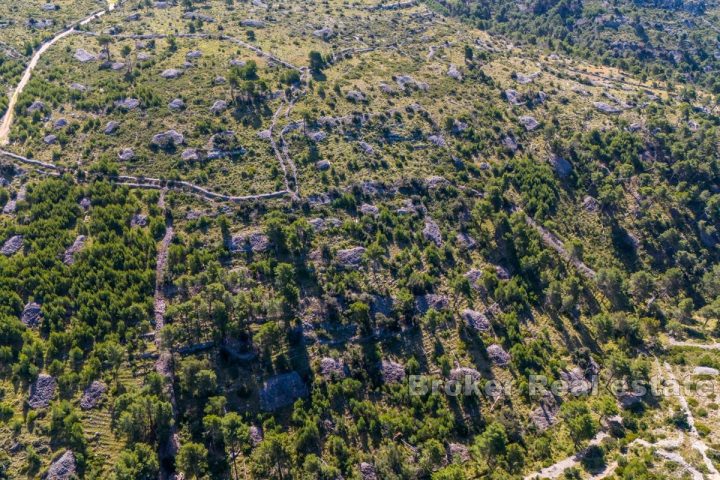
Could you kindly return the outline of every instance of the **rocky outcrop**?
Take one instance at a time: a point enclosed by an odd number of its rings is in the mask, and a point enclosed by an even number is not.
[[[584,197],[582,204],[584,210],[591,213],[595,213],[599,211],[601,206],[597,199],[589,195]]]
[[[539,123],[534,117],[530,116],[521,116],[519,119],[520,123],[524,126],[527,131],[532,131],[536,129],[540,124]]]
[[[67,450],[57,459],[53,462],[43,477],[44,480],[69,480],[76,478],[77,468],[75,455],[72,451]]]
[[[169,130],[162,133],[157,134],[152,137],[151,144],[160,148],[164,149],[177,147],[185,142],[184,136],[180,133],[174,130]]]
[[[265,22],[261,20],[251,19],[246,19],[241,21],[241,26],[246,27],[258,28],[262,28],[265,26]]]
[[[326,41],[334,37],[335,33],[332,28],[328,27],[326,27],[313,31],[314,36]]]
[[[247,234],[234,236],[231,240],[229,247],[232,253],[242,252],[245,253],[260,253],[265,252],[270,249],[271,243],[268,236],[259,232],[252,232]]]
[[[376,475],[376,470],[373,464],[365,462],[362,462],[359,466],[360,476],[362,480],[378,480],[377,473]]]
[[[359,209],[359,210],[363,215],[372,216],[377,216],[379,213],[379,208],[374,205],[366,204],[362,204]]]
[[[441,230],[435,221],[429,218],[425,222],[424,228],[422,232],[425,239],[434,243],[438,246],[442,246],[443,243]]]
[[[106,384],[99,380],[95,380],[84,390],[83,395],[80,401],[80,407],[84,410],[94,409],[101,401],[108,388]]]
[[[30,302],[26,304],[21,315],[21,322],[29,328],[34,328],[39,326],[42,320],[41,305],[35,302]]]
[[[339,250],[336,255],[336,259],[339,265],[343,268],[354,268],[360,266],[362,262],[365,251],[365,247],[354,247],[354,248]]]
[[[449,77],[454,79],[460,81],[463,79],[462,73],[461,73],[456,65],[452,64],[451,64],[448,69],[447,74]]]
[[[75,260],[75,254],[79,252],[84,246],[87,238],[83,235],[78,235],[73,243],[65,252],[63,257],[63,261],[66,265],[70,265],[74,264]]]
[[[346,99],[357,103],[365,101],[366,97],[365,96],[362,92],[355,90],[350,90],[346,95]]]
[[[197,12],[187,12],[183,14],[183,19],[197,20],[208,23],[212,23],[215,22],[215,18],[211,16]]]
[[[314,218],[309,220],[309,222],[314,231],[321,232],[331,228],[337,228],[341,226],[342,222],[336,218],[331,217],[329,218]]]
[[[530,419],[538,431],[542,432],[546,430],[557,422],[557,416],[559,412],[559,404],[553,395],[549,392],[545,392],[544,396],[540,399],[540,405],[530,413]]]
[[[210,109],[211,112],[215,114],[219,114],[225,111],[228,107],[228,105],[226,101],[222,100],[218,100],[216,101],[215,101]]]
[[[147,226],[148,221],[147,216],[143,214],[138,213],[133,215],[130,222],[131,227],[143,227]]]
[[[456,235],[456,241],[459,247],[463,250],[473,250],[477,245],[477,241],[472,237],[468,234],[464,232],[458,232]]]
[[[578,367],[576,367],[568,371],[564,371],[560,373],[560,377],[566,385],[569,393],[576,396],[584,395],[590,392],[592,388],[592,383],[585,378],[585,372]]]
[[[569,176],[572,171],[572,164],[567,160],[563,157],[558,155],[550,155],[549,161],[557,175],[562,178]]]
[[[475,290],[480,290],[481,286],[480,281],[483,275],[482,271],[478,269],[472,269],[465,273],[464,277],[469,281],[471,287]]]
[[[491,326],[490,322],[484,313],[469,309],[462,310],[461,316],[466,325],[471,328],[477,331],[484,332],[489,330]]]
[[[122,161],[129,161],[135,158],[135,153],[133,149],[129,148],[125,148],[118,152],[118,159]]]
[[[316,162],[315,166],[318,171],[326,171],[330,169],[331,168],[331,164],[329,161],[325,160],[321,160],[317,162]]]
[[[10,238],[5,242],[0,250],[0,254],[7,256],[11,256],[21,249],[23,245],[23,235],[15,235]]]
[[[121,125],[117,122],[115,121],[111,121],[106,124],[105,130],[104,128],[103,132],[104,134],[109,135],[113,134],[117,131],[120,126]]]
[[[55,378],[46,374],[40,374],[35,382],[31,385],[27,402],[31,409],[39,409],[48,407],[54,396],[57,385]]]
[[[693,371],[693,374],[696,375],[716,376],[720,375],[720,371],[718,369],[710,367],[701,366],[697,366]]]
[[[380,367],[380,371],[382,379],[384,383],[397,383],[402,382],[405,378],[405,371],[404,366],[398,363],[392,361],[386,360],[382,360]]]
[[[347,368],[342,360],[335,359],[328,357],[326,357],[320,360],[320,372],[323,377],[330,379],[340,379],[344,378],[347,374]]]
[[[179,98],[175,98],[177,99],[173,99],[168,105],[168,108],[172,110],[181,110],[185,108],[185,104],[183,100]]]
[[[117,108],[128,111],[136,108],[140,106],[140,100],[133,98],[127,98],[115,102],[114,104]]]
[[[525,103],[523,99],[521,94],[517,91],[513,89],[508,89],[504,91],[505,99],[512,105],[517,106],[523,105]]]
[[[426,139],[433,145],[437,147],[443,148],[447,147],[447,143],[445,139],[442,135],[431,135]]]
[[[447,309],[449,306],[448,298],[446,296],[437,294],[426,294],[415,298],[415,305],[416,309],[421,315],[432,309],[439,311]]]
[[[511,359],[510,354],[505,351],[499,344],[493,344],[487,347],[487,353],[488,357],[491,361],[495,365],[503,367],[508,365]]]
[[[199,150],[195,148],[187,148],[182,152],[181,156],[182,160],[189,162],[199,161],[201,157]]]
[[[593,102],[594,107],[598,110],[603,113],[610,114],[616,114],[622,112],[622,108],[615,107],[603,102]]]
[[[45,110],[45,103],[41,101],[37,100],[31,103],[31,105],[27,107],[27,112],[29,113],[33,113],[37,111],[41,111]]]
[[[509,151],[513,153],[517,151],[519,148],[519,146],[517,142],[514,138],[510,136],[505,136],[502,142],[502,143],[505,148]]]
[[[527,75],[526,74],[518,73],[515,76],[515,78],[516,82],[523,85],[531,83],[540,75],[540,71],[535,73]]]
[[[166,69],[159,75],[162,77],[166,79],[175,79],[182,75],[183,71],[176,69]]]
[[[93,54],[81,48],[76,50],[74,57],[77,61],[84,63],[95,61],[97,57]]]
[[[480,380],[483,376],[477,370],[470,368],[464,367],[456,368],[450,371],[449,376],[450,380],[464,384],[467,382],[476,382]]]
[[[249,428],[250,438],[251,443],[254,447],[258,445],[263,441],[264,437],[263,433],[262,428],[252,424]]]
[[[630,409],[643,401],[641,393],[632,392],[628,391],[629,392],[622,392],[617,395],[618,402],[623,409]]]
[[[298,373],[293,371],[288,373],[278,375],[265,381],[260,392],[260,402],[262,410],[267,411],[274,411],[292,404],[296,399],[308,396],[309,392],[307,386],[303,381]]]

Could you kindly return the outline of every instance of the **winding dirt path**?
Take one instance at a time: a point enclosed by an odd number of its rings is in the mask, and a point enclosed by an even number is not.
[[[137,188],[163,190],[163,189],[179,191],[192,194],[208,201],[222,201],[234,203],[241,203],[247,201],[279,198],[288,194],[288,190],[283,190],[265,193],[241,196],[234,196],[218,193],[187,181],[170,180],[148,177],[139,177],[123,175],[110,177],[94,174],[81,170],[74,173],[75,180],[81,183],[86,182],[90,179],[104,178],[132,188]],[[59,176],[67,171],[53,164],[24,157],[15,153],[0,149],[0,156],[4,156],[12,160],[15,164],[32,166],[45,175]]]
[[[270,134],[269,139],[272,148],[276,158],[283,172],[284,183],[286,191],[292,191],[289,183],[287,166],[286,165],[282,153],[273,137],[273,132],[276,126],[278,120],[282,112],[286,105],[281,105],[274,113],[272,119],[269,129]]]
[[[117,176],[118,182],[133,188],[183,190],[209,200],[215,200],[239,203],[246,201],[281,197],[289,193],[296,199],[299,190],[296,167],[288,152],[281,134],[279,148],[273,137],[273,130],[283,110],[287,118],[298,98],[305,92],[308,70],[304,67],[298,67],[247,42],[225,35],[193,34],[178,34],[176,37],[212,39],[228,41],[250,50],[267,60],[302,73],[304,87],[297,96],[286,105],[281,105],[273,116],[270,128],[270,142],[283,172],[285,189],[268,193],[240,196],[224,195],[186,181],[166,180],[155,178],[143,178],[131,176]],[[30,79],[42,55],[53,45],[70,34],[77,33],[88,35],[99,35],[95,32],[87,32],[74,30],[78,26],[85,25],[105,14],[112,11],[123,2],[114,2],[109,0],[107,9],[95,13],[76,23],[41,46],[31,59],[19,83],[13,93],[6,113],[0,125],[0,145],[8,145],[9,135],[14,118],[14,110],[19,98]],[[64,170],[52,164],[28,158],[0,149],[0,155],[4,155],[18,162],[31,165],[50,175],[60,175]],[[140,35],[119,35],[115,38],[129,38],[142,39],[165,38],[170,35],[164,34],[151,33]],[[77,172],[86,177],[89,172]],[[290,185],[290,175],[292,175],[293,185]],[[79,181],[79,174],[75,177]]]
[[[701,438],[695,425],[695,420],[687,401],[681,389],[679,389],[678,401],[686,415],[688,424],[690,428],[691,444],[692,448],[699,452],[709,473],[709,478],[720,480],[720,473],[706,453],[710,449]],[[663,367],[669,380],[675,385],[680,385],[675,376],[671,366],[668,362],[664,362]],[[657,359],[655,359],[657,364]]]
[[[284,164],[289,165],[293,180],[295,196],[299,196],[299,184],[297,178],[297,168],[290,154],[288,146],[284,136],[284,128],[280,133],[280,153],[284,158]],[[288,120],[291,111],[297,102],[297,98],[294,98],[289,104],[285,112],[285,116]]]
[[[109,3],[108,8],[94,13],[84,19],[73,24],[67,29],[59,33],[40,47],[31,58],[19,82],[10,98],[5,115],[0,126],[0,145],[7,145],[9,142],[9,136],[10,128],[14,119],[15,107],[20,96],[31,78],[33,72],[43,54],[53,45],[64,38],[75,32],[76,27],[85,25],[98,18],[115,9],[118,4],[114,3]]]
[[[708,478],[714,480],[720,480],[720,473],[707,455],[709,448],[700,437],[696,427],[694,418],[682,390],[679,390],[677,397],[681,408],[686,415],[689,427],[690,444],[692,448],[700,453],[706,468],[709,473],[703,474],[683,458],[679,453],[672,451],[683,446],[685,435],[681,432],[677,438],[661,440],[655,443],[651,443],[643,439],[636,439],[628,445],[640,445],[646,448],[653,449],[656,455],[678,464],[696,480],[704,480]],[[546,479],[552,479],[559,478],[567,468],[578,466],[586,449],[578,453],[541,470],[525,476],[523,480]],[[675,385],[680,385],[669,363],[665,361],[661,366],[659,361],[655,356],[654,361],[659,372],[664,373],[665,379]],[[601,480],[610,476],[619,465],[615,461],[605,466],[603,471],[591,477],[592,480]],[[601,432],[590,442],[590,445],[597,444],[608,435]]]

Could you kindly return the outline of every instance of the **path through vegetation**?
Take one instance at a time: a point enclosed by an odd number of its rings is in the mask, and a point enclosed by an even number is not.
[[[111,2],[107,9],[94,13],[82,20],[72,25],[67,29],[59,33],[41,46],[31,58],[25,70],[21,79],[10,98],[6,112],[0,125],[0,145],[7,145],[9,142],[9,133],[14,117],[15,107],[20,96],[31,78],[33,71],[37,65],[41,57],[49,48],[60,40],[75,32],[75,27],[85,25],[116,8],[116,3]]]
[[[171,478],[172,472],[168,466],[174,464],[173,460],[179,450],[180,443],[176,428],[177,422],[177,404],[174,392],[174,369],[172,353],[162,341],[161,333],[165,323],[166,300],[164,292],[165,276],[167,269],[168,249],[174,235],[172,217],[167,214],[165,199],[166,190],[162,190],[157,204],[166,216],[166,231],[158,247],[156,263],[156,281],[154,297],[155,343],[159,352],[159,356],[155,365],[156,370],[165,380],[165,391],[167,399],[172,407],[173,424],[167,444],[161,444],[159,455],[162,463],[161,468],[161,480]]]

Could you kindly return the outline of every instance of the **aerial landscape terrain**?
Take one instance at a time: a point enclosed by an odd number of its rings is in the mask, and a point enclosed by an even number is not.
[[[0,0],[0,383],[0,479],[231,480],[720,479],[720,1],[701,0]]]

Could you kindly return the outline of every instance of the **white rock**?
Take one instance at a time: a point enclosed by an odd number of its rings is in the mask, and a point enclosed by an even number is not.
[[[175,147],[176,146],[184,143],[185,140],[182,134],[174,130],[168,130],[168,131],[156,134],[152,137],[151,143],[161,148],[167,148],[171,146]]]
[[[97,57],[91,53],[81,48],[77,49],[74,55],[74,58],[79,61],[83,63],[92,62],[90,61],[95,61]]]
[[[135,156],[135,154],[133,150],[129,148],[125,148],[118,153],[118,158],[123,161],[127,161],[132,160]]]
[[[166,79],[173,79],[177,78],[182,75],[182,71],[175,69],[166,69],[159,75],[162,77]]]
[[[228,105],[226,101],[222,100],[216,100],[210,110],[213,114],[218,114],[223,112],[227,109]]]
[[[519,119],[521,124],[525,127],[527,131],[531,131],[536,129],[540,124],[539,123],[534,117],[530,116],[521,116]]]

